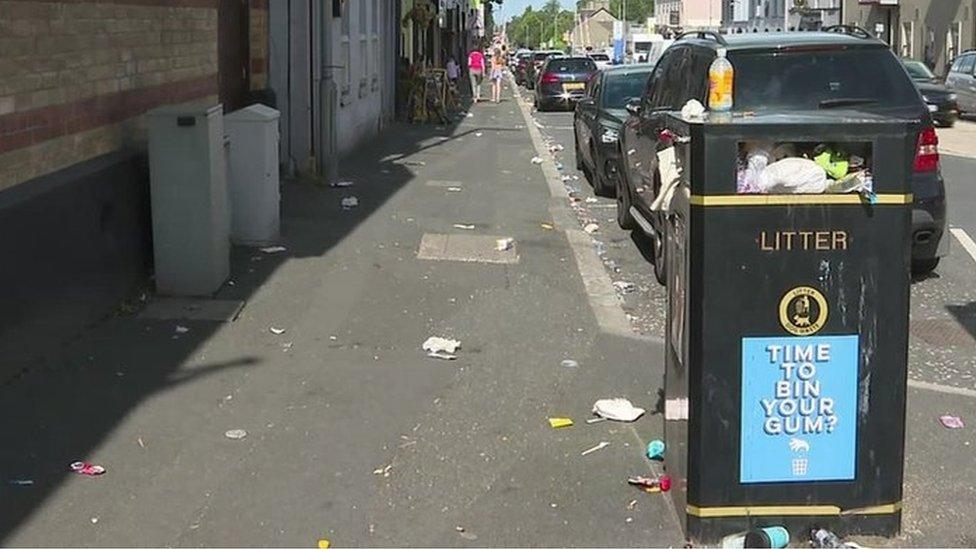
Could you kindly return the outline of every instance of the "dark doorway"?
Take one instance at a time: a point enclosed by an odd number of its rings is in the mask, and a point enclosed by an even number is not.
[[[218,15],[218,62],[219,96],[226,113],[244,106],[249,86],[250,71],[248,66],[249,54],[249,12],[247,0],[220,0]]]

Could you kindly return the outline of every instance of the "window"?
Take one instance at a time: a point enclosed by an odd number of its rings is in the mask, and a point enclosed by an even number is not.
[[[369,31],[368,26],[370,21],[368,12],[371,2],[367,0],[359,0],[359,38],[360,62],[362,78],[368,78],[371,64],[369,48]]]
[[[736,110],[774,111],[817,110],[832,100],[861,99],[873,102],[856,107],[861,110],[886,109],[913,110],[921,107],[915,87],[907,76],[904,68],[890,51],[883,49],[853,49],[781,54],[738,52],[730,52],[730,59],[735,69],[734,92]]]
[[[342,2],[341,21],[340,53],[340,58],[344,64],[343,71],[343,91],[347,92],[351,82],[351,61],[350,28],[350,2]]]
[[[380,41],[379,36],[381,7],[385,5],[384,0],[373,0],[372,11],[372,20],[370,32],[371,48],[372,71],[373,77],[380,71]]]
[[[639,98],[646,85],[649,73],[645,71],[634,72],[609,74],[605,77],[606,83],[603,93],[603,103],[606,108],[623,108],[631,100],[635,98]]]
[[[961,49],[961,23],[957,22],[951,25],[946,35],[946,62],[948,63],[960,53]]]
[[[912,58],[914,55],[914,22],[912,21],[902,22],[901,29],[901,56],[905,58]]]
[[[689,63],[690,51],[686,46],[675,51],[665,71],[652,99],[654,108],[666,108],[679,109],[683,105],[682,98],[688,94],[688,88],[689,78],[686,73],[690,68]]]
[[[958,72],[965,74],[973,74],[974,65],[976,65],[976,55],[964,55],[959,59],[959,63]]]
[[[672,61],[676,57],[676,53],[682,49],[673,47],[666,50],[656,65],[654,70],[648,80],[645,92],[642,101],[642,106],[645,111],[651,110],[656,103],[656,97],[660,96],[662,92],[660,89],[663,85],[665,73]]]

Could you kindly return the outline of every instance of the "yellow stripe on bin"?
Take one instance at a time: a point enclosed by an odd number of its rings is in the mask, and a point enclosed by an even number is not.
[[[690,515],[702,518],[712,518],[758,516],[824,516],[893,514],[901,510],[901,502],[847,510],[843,510],[839,507],[834,505],[791,505],[769,506],[738,506],[700,507],[690,504],[686,505],[686,512]]]
[[[734,195],[691,195],[689,200],[692,205],[707,207],[740,206],[778,206],[801,205],[856,205],[863,204],[886,205],[903,205],[913,203],[913,196],[910,192],[906,194],[876,194],[874,202],[869,202],[859,194],[813,194],[779,195],[750,194]]]

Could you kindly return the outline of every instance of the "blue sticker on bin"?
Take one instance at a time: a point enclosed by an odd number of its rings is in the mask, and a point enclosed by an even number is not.
[[[843,336],[777,337],[742,338],[742,372],[740,482],[745,483],[850,480],[855,478],[857,416],[858,335]]]

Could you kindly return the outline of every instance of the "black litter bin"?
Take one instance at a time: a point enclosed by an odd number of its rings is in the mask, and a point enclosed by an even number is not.
[[[819,113],[688,120],[669,114],[664,125],[676,136],[675,151],[683,163],[682,184],[674,194],[665,223],[668,297],[665,416],[667,452],[665,465],[674,482],[671,493],[690,540],[713,544],[725,535],[756,527],[785,525],[795,540],[806,539],[812,526],[823,526],[842,534],[894,535],[899,531],[901,514],[909,306],[911,193],[909,179],[920,122],[860,114],[831,112],[829,118]],[[756,194],[747,169],[757,150],[771,158],[827,155],[826,172],[867,166],[872,190],[788,195],[782,186],[770,193]]]

